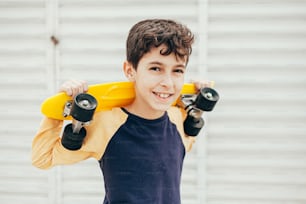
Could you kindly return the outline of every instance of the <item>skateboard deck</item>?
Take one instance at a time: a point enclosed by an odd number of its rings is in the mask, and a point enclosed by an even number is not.
[[[134,88],[132,82],[112,82],[108,83],[90,85],[87,93],[91,95],[96,98],[98,104],[97,105],[95,112],[98,112],[104,110],[109,110],[115,107],[121,107],[127,105],[132,102],[135,96]],[[65,117],[63,113],[64,113],[64,109],[65,105],[68,101],[72,101],[73,99],[65,93],[59,93],[55,95],[48,98],[42,103],[41,107],[41,111],[45,116],[53,119],[62,120],[72,120],[72,117],[70,115]],[[196,89],[194,84],[189,83],[185,83],[181,91],[181,95],[190,94],[196,94]],[[177,105],[175,101],[173,105]]]

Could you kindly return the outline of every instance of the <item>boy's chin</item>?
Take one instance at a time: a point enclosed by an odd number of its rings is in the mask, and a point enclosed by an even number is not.
[[[160,104],[154,107],[156,108],[153,108],[157,111],[165,112],[166,111],[171,107],[171,103],[170,105],[162,105]]]

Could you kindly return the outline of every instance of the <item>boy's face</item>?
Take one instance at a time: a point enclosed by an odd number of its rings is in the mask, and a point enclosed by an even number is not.
[[[130,64],[126,63],[124,68],[125,72],[129,79],[135,83],[135,90],[136,96],[135,100],[128,108],[129,111],[144,118],[153,119],[162,116],[165,112],[179,96],[184,82],[184,75],[186,67],[186,59],[177,58],[172,52],[170,55],[161,55],[159,51],[166,49],[166,45],[160,45],[162,46],[152,48],[150,52],[146,53],[140,60],[136,71]]]

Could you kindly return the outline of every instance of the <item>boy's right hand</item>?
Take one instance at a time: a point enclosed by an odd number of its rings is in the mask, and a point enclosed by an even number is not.
[[[83,93],[88,91],[88,85],[86,81],[80,80],[68,80],[61,85],[59,89],[59,92],[64,92],[68,95],[73,97],[73,98],[80,93]]]

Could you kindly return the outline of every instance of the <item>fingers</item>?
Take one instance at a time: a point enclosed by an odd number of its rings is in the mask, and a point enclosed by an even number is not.
[[[206,87],[213,88],[214,84],[214,81],[208,81],[205,80],[201,81],[193,81],[194,84],[197,90],[199,90]]]
[[[59,91],[60,92],[64,92],[68,95],[73,97],[74,98],[77,94],[87,92],[88,90],[88,85],[86,81],[80,80],[70,80],[65,82],[60,86]]]

